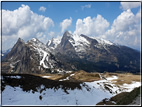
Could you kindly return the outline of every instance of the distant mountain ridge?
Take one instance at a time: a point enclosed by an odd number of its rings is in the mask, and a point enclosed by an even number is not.
[[[3,60],[7,54],[11,51],[11,47],[10,49],[5,50],[1,52],[1,60]]]
[[[93,38],[87,36],[82,34],[80,35],[75,34],[71,34],[71,33],[67,31],[63,34],[63,38],[52,38],[54,39],[48,41],[46,45],[39,41],[38,39],[34,38],[30,40],[25,43],[22,39],[19,39],[12,49],[7,55],[4,60],[2,66],[2,72],[15,73],[44,73],[48,72],[53,73],[65,73],[71,71],[84,70],[88,72],[102,72],[106,71],[111,72],[119,71],[126,72],[130,72],[135,73],[140,72],[140,52],[125,46],[117,45],[109,41],[103,39]]]

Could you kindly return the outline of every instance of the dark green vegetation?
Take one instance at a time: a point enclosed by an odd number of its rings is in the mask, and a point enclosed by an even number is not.
[[[131,103],[132,103],[132,102],[140,93],[140,91],[141,87],[137,87],[139,88],[136,88],[130,92],[123,92],[115,96],[110,99],[105,99],[98,103],[97,105],[105,105],[103,104],[108,105],[127,105]],[[113,103],[114,102],[116,103]]]
[[[55,91],[59,89],[60,88],[64,90],[64,92],[69,93],[66,91],[70,89],[72,90],[77,89],[81,89],[81,86],[79,86],[83,83],[79,82],[70,82],[62,81],[58,81],[42,78],[38,76],[27,74],[2,74],[2,91],[4,90],[6,85],[9,85],[13,87],[18,87],[18,86],[22,88],[24,92],[25,91],[30,91],[31,89],[34,94],[35,91],[39,91],[40,89],[40,92],[49,88],[54,89]],[[16,76],[20,76],[22,78],[18,79],[20,78],[16,78]],[[45,88],[41,88],[41,85],[45,86],[43,87]],[[13,77],[14,75],[14,79]]]

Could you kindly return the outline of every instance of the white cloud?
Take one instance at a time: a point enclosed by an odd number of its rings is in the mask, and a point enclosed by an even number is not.
[[[38,39],[39,40],[46,44],[48,40],[47,34],[46,36],[43,32],[38,32],[36,35],[36,36]]]
[[[129,9],[125,11],[124,11],[114,20],[112,25],[110,29],[101,37],[103,37],[112,41],[115,43],[119,43],[119,44],[128,46],[133,48],[138,49],[140,48],[140,36],[141,32],[140,27],[140,18],[139,13],[140,11],[135,15],[132,13],[130,9]]]
[[[132,28],[132,25],[135,24],[134,15],[129,8],[128,10],[121,13],[117,18],[118,19],[115,19],[112,25],[113,28],[115,28],[115,30],[120,31],[125,31],[129,29],[129,30],[134,28]]]
[[[90,36],[98,36],[104,34],[109,26],[109,22],[100,15],[97,15],[97,17],[92,18],[89,16],[83,19],[78,19],[76,23],[76,29],[74,33],[76,34],[80,34],[78,35],[83,34]]]
[[[140,6],[141,2],[121,2],[121,7],[119,8],[123,8],[121,9],[125,10],[133,8],[136,8]]]
[[[45,12],[46,10],[47,9],[43,6],[42,5],[39,9],[39,11]]]
[[[60,24],[62,34],[70,25],[71,27],[72,22],[72,18],[70,16],[70,19],[64,19]]]
[[[53,37],[55,34],[55,32],[52,31],[47,34],[51,37]]]
[[[88,4],[80,7],[82,8],[80,9],[84,10],[86,8],[91,8],[91,4]]]
[[[2,38],[3,48],[12,48],[8,46],[13,46],[15,42],[16,42],[19,37],[25,40],[28,40],[32,38],[33,36],[38,38],[39,34],[41,39],[43,37],[45,39],[45,34],[48,34],[49,29],[54,26],[54,23],[51,18],[40,15],[37,14],[30,10],[30,7],[27,5],[20,5],[22,6],[13,11],[6,10],[2,10]],[[47,37],[46,37],[47,40],[49,38]],[[7,44],[8,43],[10,44]]]
[[[108,29],[109,25],[109,22],[100,15],[97,15],[97,17],[92,18],[89,16],[83,19],[78,19],[76,23],[76,28],[74,32],[76,34],[84,34],[90,36],[100,37],[113,42],[116,43],[123,45],[140,50],[140,45],[141,35],[140,37],[141,32],[140,28],[141,24],[141,11],[140,9],[136,15],[132,13],[133,12],[129,9],[126,9],[128,10],[122,12],[113,22],[110,29]]]

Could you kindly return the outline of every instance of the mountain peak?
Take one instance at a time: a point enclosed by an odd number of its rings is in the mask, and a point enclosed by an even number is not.
[[[40,41],[36,38],[32,38],[31,40],[27,41],[27,43],[40,43]]]
[[[66,32],[62,35],[65,36],[72,36],[72,34],[68,31],[64,31]]]
[[[19,38],[18,37],[17,43],[21,42],[24,43],[25,43],[23,39]]]
[[[41,42],[36,38],[32,38],[31,41],[36,42]]]
[[[32,38],[33,41],[37,41],[37,38]]]
[[[69,31],[65,31],[65,33],[69,33]]]

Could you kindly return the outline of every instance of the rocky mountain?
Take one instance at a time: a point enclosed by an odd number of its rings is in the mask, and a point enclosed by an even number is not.
[[[2,72],[6,73],[45,73],[47,72],[52,73],[59,72],[63,73],[65,71],[61,68],[62,64],[58,60],[52,53],[49,48],[48,48],[41,42],[38,39],[34,38],[33,39],[26,42],[26,44],[20,37],[17,42],[9,53],[8,53],[3,61],[2,66]]]
[[[82,34],[80,35],[72,34],[67,31],[63,34],[63,38],[52,38],[54,39],[48,41],[46,45],[39,41],[38,39],[34,38],[33,39],[26,42],[19,38],[17,42],[8,54],[7,54],[2,63],[2,72],[15,73],[44,73],[48,72],[53,73],[64,73],[72,71],[83,70],[89,72],[102,72],[106,71],[111,72],[130,72],[135,73],[140,72],[140,52],[125,46],[117,45],[109,41],[97,38],[92,38]]]
[[[56,54],[55,56],[60,60],[65,63],[69,63],[74,66],[74,68],[81,70],[81,69],[89,72],[100,71],[98,72],[110,71],[108,72],[120,71],[135,72],[139,72],[140,70],[140,52],[137,51],[128,47],[119,45],[103,39],[97,38],[92,38],[82,34],[80,35],[72,34],[67,31],[66,31],[63,36],[59,44],[59,41],[58,43],[54,49],[54,51]],[[54,40],[53,42],[52,40],[51,44],[55,44]],[[47,46],[50,47],[50,45]]]

